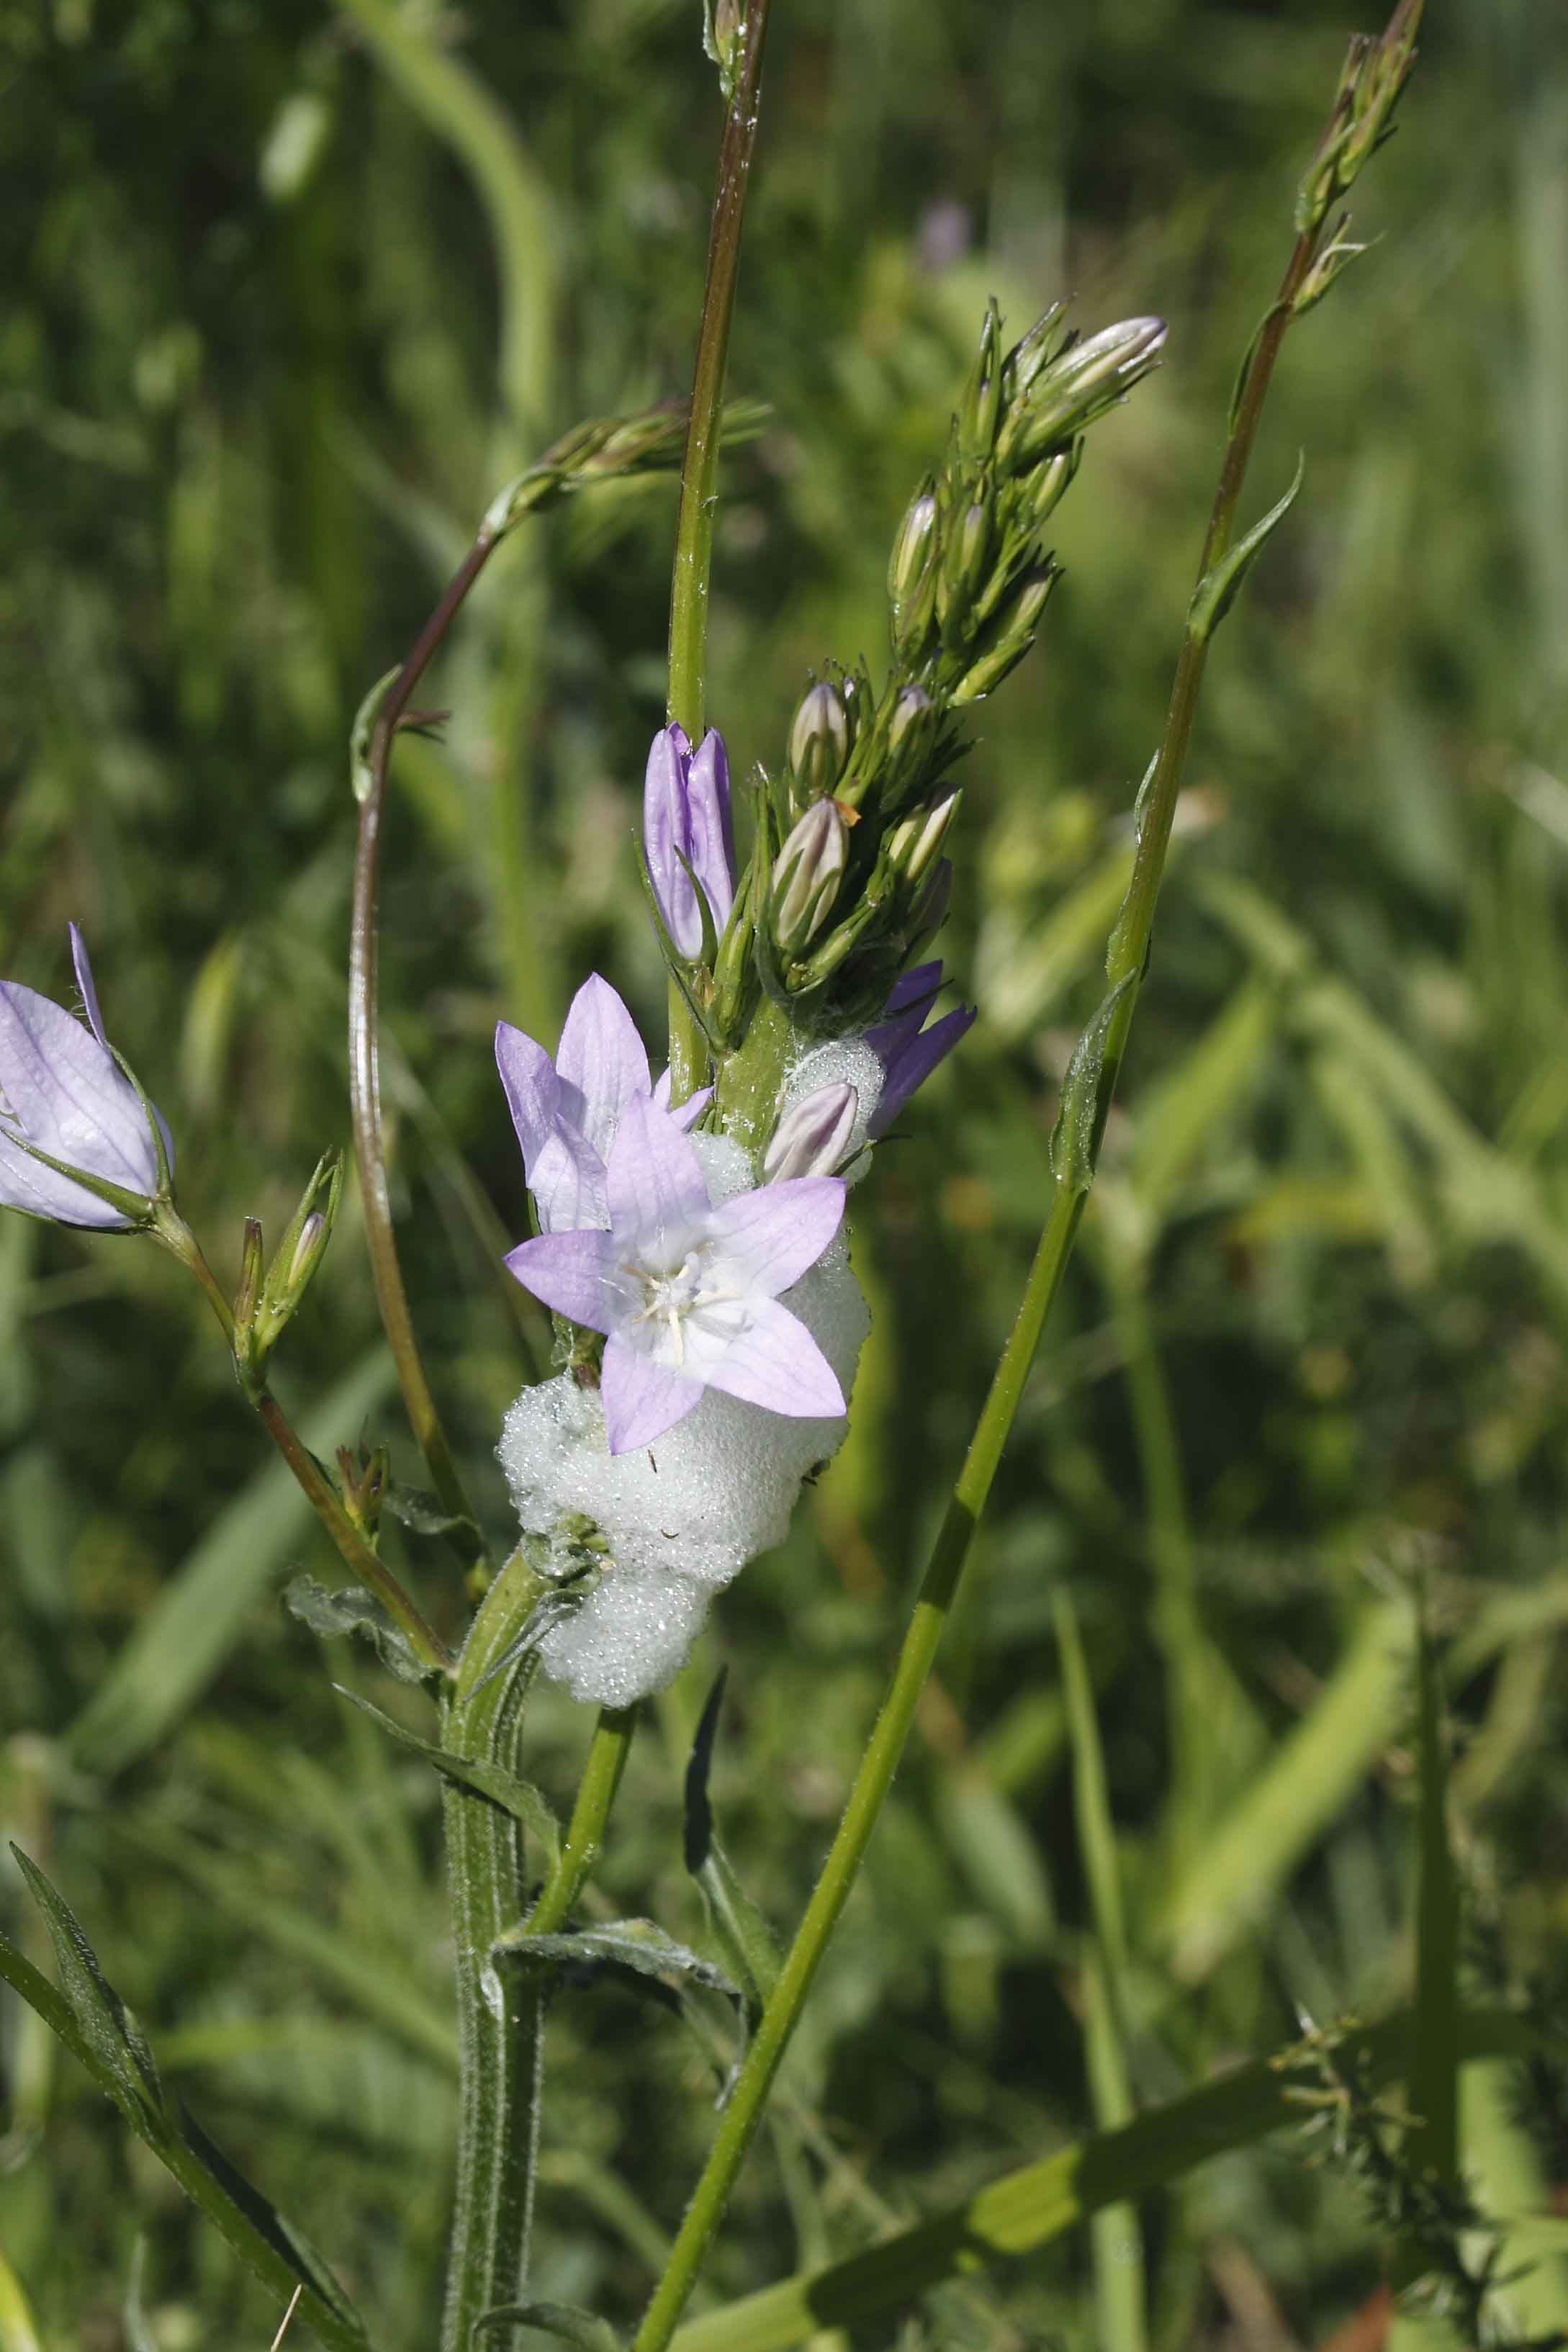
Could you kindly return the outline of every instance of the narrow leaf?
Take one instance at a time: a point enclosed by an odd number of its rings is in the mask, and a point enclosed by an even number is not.
[[[369,2340],[361,2319],[312,2246],[229,2163],[174,2099],[152,2107],[137,2070],[129,2080],[125,2063],[111,2063],[68,2002],[5,1937],[0,1936],[0,1976],[34,2009],[219,2231],[236,2254],[284,2303],[300,2285],[299,2320],[335,2352],[369,2352]],[[127,2017],[73,1919],[70,1924],[90,1959],[89,1976],[123,2019]],[[84,1966],[71,1940],[72,1968]],[[30,1885],[37,1874],[26,1864]]]
[[[1059,2238],[1110,2204],[1167,2188],[1213,2157],[1256,2142],[1307,2116],[1297,2095],[1316,2086],[1313,2074],[1298,2070],[1288,2053],[1284,2060],[1250,2062],[1133,2119],[999,2178],[963,2201],[844,2261],[791,2277],[680,2326],[671,2340],[671,2352],[780,2352],[809,2336],[905,2309],[915,2295],[985,2263],[1017,2256]],[[1373,2090],[1400,2078],[1405,2069],[1412,2014],[1407,2011],[1377,2027],[1351,2032],[1342,2044],[1342,2062]],[[1489,2009],[1462,2018],[1459,2049],[1466,2062],[1542,2048],[1549,2038],[1515,2012]],[[1550,2046],[1568,2046],[1555,2034]]]
[[[164,2099],[152,2052],[136,2021],[104,1977],[95,1954],[73,1912],[35,1864],[13,1843],[11,1850],[47,1927],[66,1998],[79,2028],[107,2072],[114,2078],[121,2105],[146,2113],[150,2121],[163,2122]]]
[[[1297,472],[1288,490],[1250,531],[1236,543],[1199,582],[1189,607],[1187,631],[1190,639],[1198,645],[1205,644],[1231,607],[1250,568],[1295,501],[1304,478],[1304,456],[1299,458]]]
[[[707,1787],[727,1674],[721,1667],[708,1697],[694,1738],[685,1780],[684,1858],[688,1871],[697,1879],[710,1928],[729,1968],[744,1990],[748,2017],[754,2021],[776,1981],[782,1955],[769,1921],[743,1888],[718,1839]]]
[[[475,2335],[502,2326],[529,2326],[555,2336],[582,2352],[619,2352],[620,2339],[605,2319],[577,2306],[540,2301],[497,2306],[482,2313],[475,2324]]]
[[[740,1989],[719,1967],[673,1939],[651,1920],[631,1917],[597,1928],[534,1936],[521,1927],[506,1934],[491,1946],[492,1961],[521,1960],[528,1964],[583,1967],[647,1979],[683,1979],[741,2000]]]
[[[470,1789],[514,1818],[540,1845],[551,1869],[559,1857],[560,1830],[554,1814],[539,1790],[491,1760],[462,1757],[418,1736],[363,1697],[342,1685],[333,1685],[342,1696],[359,1708],[398,1744],[424,1759],[447,1780]]]
[[[283,1594],[286,1606],[322,1639],[357,1633],[371,1641],[386,1670],[402,1682],[421,1685],[433,1678],[430,1672],[417,1657],[379,1599],[360,1586],[329,1590],[310,1575],[301,1575],[292,1580]]]
[[[1058,1182],[1075,1193],[1087,1192],[1092,1183],[1114,1067],[1108,1069],[1106,1056],[1111,1029],[1121,1003],[1139,975],[1128,972],[1109,991],[1075,1045],[1066,1075],[1049,1148],[1050,1166]]]

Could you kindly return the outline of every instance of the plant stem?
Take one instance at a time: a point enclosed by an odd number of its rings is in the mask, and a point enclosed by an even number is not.
[[[671,2254],[634,2341],[633,2352],[664,2352],[721,2216],[826,1948],[854,1882],[928,1679],[1048,1310],[1058,1291],[1088,1194],[1057,1182],[1016,1321],[1002,1354],[923,1580],[910,1624],[831,1849],[744,2061]],[[1179,656],[1164,732],[1152,775],[1129,891],[1111,939],[1107,968],[1111,982],[1142,971],[1206,657],[1206,646],[1187,631]],[[1256,343],[1232,424],[1199,566],[1200,583],[1231,542],[1236,509],[1271,374],[1297,293],[1323,237],[1320,231],[1298,237],[1273,309]],[[1107,1044],[1101,1125],[1133,1009],[1136,984],[1123,997]]]
[[[353,1573],[381,1600],[422,1663],[433,1671],[448,1672],[452,1664],[448,1653],[416,1606],[346,1514],[330,1481],[266,1385],[247,1374],[237,1357],[236,1369],[243,1391]],[[152,1232],[199,1282],[232,1349],[235,1339],[234,1314],[193,1233],[171,1203],[163,1203]]]
[[[705,731],[705,677],[710,587],[723,394],[747,189],[758,121],[760,82],[771,0],[746,0],[739,35],[740,47],[722,134],[682,471],[671,586],[667,715],[698,746]],[[668,991],[672,1101],[679,1103],[700,1083],[706,1062],[706,1046],[689,1008],[672,978]]]
[[[536,2153],[542,2021],[539,1988],[522,1970],[495,1970],[490,1948],[524,1914],[526,1889],[522,1832],[513,1817],[465,1787],[444,1783],[443,1814],[456,1965],[459,2076],[457,2179],[441,2345],[444,2352],[470,2352],[476,2323],[484,2310],[518,2300],[527,2268]],[[543,1588],[519,1548],[487,1592],[465,1644],[454,1694],[443,1714],[442,1742],[455,1753],[513,1768],[519,1716],[537,1662],[521,1655],[504,1671],[475,1688],[513,1642]],[[498,2332],[493,2343],[504,2352],[508,2338]]]
[[[349,1067],[355,1146],[364,1212],[366,1237],[381,1317],[393,1355],[409,1420],[442,1504],[456,1523],[447,1538],[466,1566],[485,1562],[485,1549],[424,1370],[401,1272],[388,1192],[380,1092],[377,921],[381,830],[392,741],[418,681],[500,537],[487,523],[435,608],[378,709],[370,746],[368,787],[362,805],[354,866],[349,997]]]
[[[448,1783],[443,1801],[457,1970],[459,2063],[458,2169],[442,2352],[469,2352],[475,2324],[485,2310],[519,2300],[526,2282],[537,2152],[546,1986],[536,1971],[491,1966],[489,1953],[498,1937],[526,1917],[532,1932],[552,1933],[563,1925],[597,1854],[632,1738],[636,1709],[600,1714],[561,1855],[530,1914],[521,1830],[512,1816],[468,1789]],[[458,1753],[514,1769],[520,1714],[537,1663],[522,1655],[491,1680],[485,1678],[515,1641],[544,1587],[518,1549],[485,1597],[467,1643],[443,1723],[443,1743]],[[504,2352],[504,2331],[489,2339]]]

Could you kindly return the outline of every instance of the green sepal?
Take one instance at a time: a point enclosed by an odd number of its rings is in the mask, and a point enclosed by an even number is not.
[[[575,2352],[621,2352],[621,2340],[606,2320],[579,2306],[543,2302],[528,2302],[496,2306],[481,2314],[474,2324],[474,2336],[499,2326],[528,2326],[553,2336],[575,2348]]]
[[[1058,1182],[1075,1193],[1087,1192],[1092,1182],[1115,1068],[1107,1069],[1106,1054],[1111,1029],[1123,999],[1135,985],[1139,975],[1129,972],[1109,991],[1075,1045],[1064,1082],[1049,1147],[1050,1166]]]
[[[640,837],[635,844],[637,869],[662,957],[710,1053],[720,1050],[710,1027],[706,1009],[697,999],[689,979],[689,966],[668,929],[649,873]],[[699,898],[704,911],[704,947],[712,926],[704,894],[699,888]]]
[[[468,1514],[450,1510],[433,1490],[414,1487],[396,1481],[389,1481],[384,1498],[384,1507],[398,1521],[416,1534],[443,1536],[462,1530],[479,1531],[476,1521]]]
[[[552,1870],[560,1855],[559,1822],[542,1794],[532,1785],[489,1759],[463,1757],[420,1737],[362,1696],[342,1685],[333,1685],[339,1695],[362,1710],[398,1744],[419,1756],[446,1779],[485,1798],[519,1822],[542,1848],[547,1867]]]
[[[293,1578],[283,1595],[285,1606],[322,1639],[357,1633],[372,1642],[384,1668],[396,1679],[409,1684],[440,1685],[440,1672],[422,1663],[379,1599],[363,1587],[351,1586],[331,1591],[308,1574]]]
[[[369,2352],[370,2338],[356,2311],[309,2242],[225,2158],[177,2101],[163,2090],[150,2048],[131,2013],[108,1982],[90,1944],[67,1904],[26,1856],[11,1849],[44,1916],[60,1969],[64,1991],[58,1990],[4,1936],[0,1936],[0,1977],[37,2013],[256,2276],[282,2300],[300,2287],[298,2315],[334,2352]]]
[[[1242,540],[1236,543],[1199,582],[1188,610],[1187,632],[1190,641],[1204,646],[1228,612],[1247,575],[1269,538],[1294,504],[1304,478],[1304,453],[1299,459],[1296,474],[1288,490]]]

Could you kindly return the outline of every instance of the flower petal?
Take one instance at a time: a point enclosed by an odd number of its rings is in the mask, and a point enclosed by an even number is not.
[[[866,1040],[884,1061],[890,1060],[905,1042],[916,1035],[942,986],[942,965],[939,959],[913,968],[894,982],[887,999],[881,1022],[865,1033]]]
[[[529,1179],[542,1230],[547,1233],[606,1227],[608,1220],[605,1167],[602,1158],[571,1121],[562,1118],[539,1152]]]
[[[702,1396],[702,1383],[656,1362],[616,1336],[607,1339],[602,1365],[601,1391],[609,1451],[615,1455],[647,1445],[689,1412]]]
[[[59,1005],[18,983],[0,982],[0,1098],[27,1141],[78,1168],[145,1195],[157,1186],[157,1158],[149,1121],[135,1091],[96,1036]]]
[[[651,1078],[647,1053],[629,1012],[616,990],[598,974],[592,974],[576,993],[566,1016],[555,1060],[558,1076],[579,1092],[583,1103],[578,1121],[588,1142],[601,1157],[606,1160],[617,1122],[631,1094],[649,1092]]]
[[[742,1290],[750,1304],[754,1295],[771,1298],[788,1287],[819,1259],[840,1226],[847,1190],[842,1179],[822,1176],[787,1179],[738,1195],[713,1210],[704,1222],[715,1246],[712,1273],[717,1283]]]
[[[612,1226],[618,1231],[635,1231],[641,1240],[695,1225],[708,1215],[710,1204],[703,1173],[694,1148],[668,1113],[659,1110],[647,1094],[633,1096],[626,1106],[607,1160],[607,1194]]]
[[[774,1298],[758,1298],[751,1302],[745,1329],[704,1368],[705,1382],[736,1397],[784,1415],[799,1418],[837,1416],[847,1410],[839,1381],[805,1326]]]
[[[976,1016],[976,1008],[961,1006],[905,1044],[889,1065],[887,1083],[868,1131],[872,1140],[881,1137],[920,1085],[972,1025]]]
[[[714,1090],[711,1087],[700,1088],[672,1109],[670,1104],[671,1073],[668,1068],[654,1086],[651,1097],[656,1106],[671,1117],[683,1132],[689,1131],[711,1099]]]
[[[495,1037],[496,1060],[523,1157],[525,1171],[531,1186],[535,1162],[557,1126],[560,1109],[560,1086],[554,1067],[546,1050],[520,1029],[503,1021],[497,1024]]]
[[[701,927],[690,882],[676,853],[689,854],[689,819],[686,800],[686,782],[689,754],[689,741],[679,726],[671,724],[652,738],[645,774],[644,819],[644,854],[657,902],[669,935],[681,953],[689,957],[700,952]]]
[[[506,1255],[504,1262],[516,1279],[546,1305],[582,1327],[607,1333],[614,1328],[623,1307],[613,1276],[613,1239],[607,1233],[588,1229],[546,1234],[523,1242]]]
[[[89,1026],[99,1044],[108,1050],[108,1040],[101,1019],[86,945],[79,929],[73,920],[68,926],[74,969]]]
[[[710,902],[716,933],[722,933],[732,906],[735,866],[728,759],[721,736],[715,728],[708,731],[689,765],[687,782],[687,801],[689,843],[686,853]]]
[[[132,1222],[101,1200],[28,1156],[0,1129],[0,1203],[53,1222],[103,1230],[128,1230]]]

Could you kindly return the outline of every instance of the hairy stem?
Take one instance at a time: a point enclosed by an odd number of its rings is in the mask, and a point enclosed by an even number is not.
[[[468,1789],[448,1783],[444,1809],[458,2007],[459,2105],[457,2181],[441,2352],[469,2352],[476,2323],[486,2310],[521,2299],[527,2278],[537,2156],[546,1985],[536,1972],[490,1964],[491,1947],[525,1918],[534,1933],[555,1932],[564,1924],[597,1855],[631,1741],[636,1710],[604,1711],[595,1728],[562,1853],[531,1913],[521,1828],[510,1815]],[[500,1675],[492,1672],[514,1643],[543,1588],[519,1549],[502,1569],[474,1621],[443,1721],[443,1743],[457,1753],[514,1769],[521,1713],[537,1660],[517,1656]],[[484,2339],[504,2352],[512,2337],[501,2327]]]

